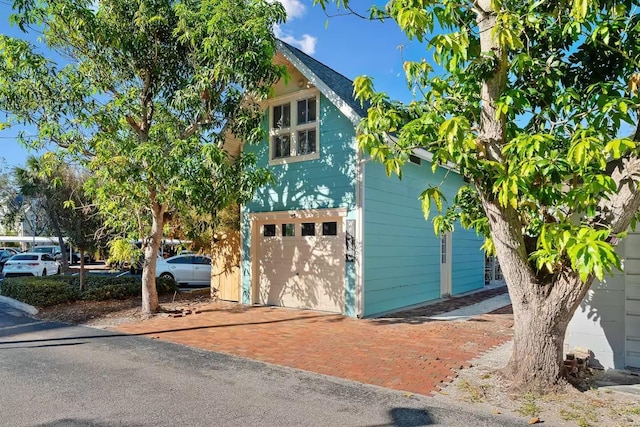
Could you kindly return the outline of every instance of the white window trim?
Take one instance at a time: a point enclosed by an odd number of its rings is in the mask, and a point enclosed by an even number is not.
[[[279,165],[304,161],[314,160],[320,158],[320,133],[319,129],[320,115],[320,92],[316,89],[310,89],[295,92],[295,93],[271,99],[269,102],[269,120],[268,124],[269,130],[268,134],[269,154],[269,165]],[[316,97],[316,119],[315,123],[298,125],[294,124],[297,120],[297,101],[304,99],[312,98]],[[316,133],[316,149],[314,153],[302,155],[297,155],[298,141],[298,131],[306,130],[315,129]],[[273,108],[290,102],[290,128],[275,130],[272,129],[273,114]],[[289,133],[290,139],[290,156],[281,158],[273,159],[273,150],[272,137]]]

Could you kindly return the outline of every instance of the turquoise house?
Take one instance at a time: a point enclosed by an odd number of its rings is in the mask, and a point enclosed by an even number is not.
[[[265,104],[264,127],[269,130],[269,140],[259,145],[242,147],[256,153],[259,165],[268,167],[275,174],[277,183],[259,190],[252,201],[242,207],[240,301],[247,304],[263,304],[328,311],[355,317],[374,316],[448,296],[467,292],[484,287],[484,255],[480,248],[481,242],[474,232],[457,227],[453,233],[440,237],[434,235],[432,224],[424,219],[418,196],[430,182],[443,182],[447,198],[451,200],[464,180],[459,174],[442,168],[433,173],[428,151],[416,150],[411,163],[405,167],[402,180],[387,176],[383,166],[372,161],[357,149],[356,126],[367,111],[352,97],[352,81],[288,44],[279,41],[275,61],[288,67],[289,78],[276,84],[272,97]]]

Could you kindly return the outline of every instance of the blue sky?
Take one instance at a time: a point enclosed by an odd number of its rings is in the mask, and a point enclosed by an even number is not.
[[[394,99],[409,101],[412,95],[407,88],[402,67],[403,59],[418,60],[425,55],[424,46],[417,43],[410,43],[394,22],[390,21],[385,23],[368,21],[354,16],[344,16],[344,11],[328,10],[329,17],[319,6],[313,6],[313,0],[281,0],[287,11],[288,18],[287,23],[275,28],[276,35],[349,78],[353,79],[359,75],[367,75],[373,77],[377,89],[386,92]],[[8,128],[0,131],[0,156],[4,158],[10,167],[24,164],[28,154],[34,154],[14,140],[19,128]],[[11,36],[25,37],[16,27],[10,27],[7,20],[12,10],[6,1],[0,1],[0,31]],[[367,15],[367,9],[372,2],[359,0],[354,2],[354,6],[358,12]]]

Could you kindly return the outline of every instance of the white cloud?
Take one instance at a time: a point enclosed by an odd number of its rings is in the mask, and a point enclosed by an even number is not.
[[[303,16],[306,10],[305,5],[299,0],[278,0],[284,7],[286,11],[288,20],[298,18]]]
[[[313,55],[315,53],[315,49],[317,41],[317,38],[312,36],[308,34],[304,34],[298,38],[282,30],[282,28],[278,25],[274,25],[274,35],[279,39],[300,49],[304,52],[309,55]]]

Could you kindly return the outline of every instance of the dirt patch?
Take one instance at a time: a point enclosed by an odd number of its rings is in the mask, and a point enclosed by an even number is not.
[[[510,356],[511,341],[473,361],[472,367],[458,371],[458,377],[434,398],[445,400],[452,399],[458,403],[473,404],[475,408],[487,413],[521,418],[525,424],[534,421],[550,426],[574,426],[585,427],[608,426],[640,426],[640,403],[637,395],[617,392],[605,387],[600,388],[592,387],[583,393],[568,385],[562,392],[543,395],[527,394],[515,394],[508,389],[508,384],[498,374],[499,369],[504,365]]]
[[[141,297],[120,300],[96,301],[81,301],[42,308],[36,316],[41,319],[104,328],[108,328],[122,324],[141,321],[144,317],[141,312]],[[176,294],[160,296],[159,300],[163,311],[173,311],[183,309],[194,309],[211,303],[210,292],[208,288],[189,292],[177,292]]]

